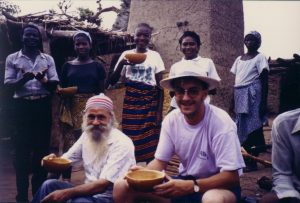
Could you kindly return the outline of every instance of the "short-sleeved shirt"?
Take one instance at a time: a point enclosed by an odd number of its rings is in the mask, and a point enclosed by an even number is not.
[[[95,61],[92,62],[87,64],[74,65],[69,63],[65,63],[62,68],[62,72],[60,76],[60,84],[62,87],[66,87],[77,86],[78,88],[78,93],[90,93],[99,94],[100,92],[100,85],[99,87],[100,81],[101,81],[105,80],[106,75],[104,67],[99,63]]]
[[[92,161],[95,157],[95,152],[89,148],[85,147],[85,145],[89,138],[88,138],[86,133],[83,133],[80,137],[75,143],[62,157],[70,159],[72,161],[72,165],[77,165],[82,163],[84,167],[86,179],[85,182],[91,182],[100,179],[104,179],[113,183],[120,177],[124,176],[131,166],[136,164],[134,153],[134,146],[130,138],[120,131],[115,128],[111,130],[108,140],[108,150],[101,159],[97,161]]]
[[[145,53],[147,56],[144,62],[140,64],[130,65],[125,65],[122,70],[121,72],[121,76],[126,78],[125,79],[125,80],[129,80],[137,82],[141,82],[152,86],[157,86],[156,81],[155,74],[156,74],[165,70],[165,67],[162,59],[159,53],[155,51],[148,49]],[[120,61],[124,58],[126,54],[131,53],[136,53],[135,49],[131,49],[133,50],[127,50],[122,53],[115,67],[115,71]]]
[[[192,64],[190,67],[189,71],[196,72],[203,72],[208,76],[219,81],[221,80],[217,72],[214,64],[212,60],[208,58],[204,58],[200,56],[190,60],[185,60],[187,59],[182,58],[182,60],[172,65],[170,70],[169,77],[176,76],[177,74],[182,72],[182,68],[184,68],[189,67],[188,64],[190,63]],[[172,97],[170,105],[173,107],[178,108],[178,106],[174,97]]]
[[[203,120],[195,125],[188,124],[179,109],[174,110],[167,115],[163,121],[162,126],[159,143],[155,154],[155,158],[162,161],[168,162],[174,154],[178,155],[181,163],[179,169],[179,174],[183,176],[191,175],[198,178],[206,178],[223,171],[229,171],[238,170],[240,175],[242,173],[242,169],[245,165],[241,154],[240,145],[238,138],[236,125],[227,113],[221,109],[207,103],[205,103],[205,114]]]
[[[9,55],[6,59],[5,75],[4,84],[6,84],[20,80],[25,72],[32,72],[37,73],[47,69],[45,76],[46,80],[58,81],[58,76],[56,71],[55,64],[53,58],[49,55],[44,53],[40,53],[36,58],[34,64],[31,59],[22,53],[22,50],[17,52]],[[26,83],[15,91],[14,98],[20,98],[28,96],[49,95],[50,93],[44,86],[41,82],[34,78]]]
[[[246,86],[252,83],[259,78],[259,76],[264,69],[267,69],[269,72],[269,67],[268,62],[266,58],[263,54],[259,53],[253,58],[249,60],[241,60],[241,56],[237,57],[230,71],[234,74],[235,74],[235,87],[239,87]]]
[[[300,202],[300,108],[294,110],[288,111],[279,115],[273,122],[272,131],[272,149],[273,185],[274,185],[273,189],[276,193],[279,198],[293,197],[298,199]]]

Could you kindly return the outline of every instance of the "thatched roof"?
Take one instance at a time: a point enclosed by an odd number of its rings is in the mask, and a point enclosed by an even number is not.
[[[4,12],[4,17],[0,22],[0,38],[1,42],[0,53],[0,60],[3,64],[8,54],[12,53],[22,48],[21,35],[21,31],[23,26],[29,23],[33,23],[37,25],[41,32],[43,41],[42,50],[46,53],[51,54],[55,60],[57,69],[59,70],[62,64],[71,57],[75,56],[73,49],[73,44],[72,35],[78,30],[83,30],[89,32],[93,41],[93,45],[91,55],[95,58],[104,55],[116,53],[120,53],[123,51],[134,47],[133,36],[125,32],[115,32],[101,29],[93,24],[75,20],[62,15],[56,15],[41,13],[34,15],[33,14],[21,17],[14,17]]]
[[[8,33],[10,40],[13,44],[19,44],[16,46],[21,46],[19,34],[21,29],[24,25],[29,23],[33,23],[39,26],[41,30],[45,32],[47,37],[51,39],[62,39],[66,40],[71,39],[72,35],[78,30],[82,30],[86,31],[90,33],[93,40],[93,46],[96,46],[98,48],[93,50],[94,55],[100,55],[117,52],[120,52],[133,45],[132,40],[132,35],[125,32],[115,32],[111,31],[103,30],[93,23],[89,23],[85,21],[78,21],[73,18],[67,17],[63,15],[47,13],[38,13],[38,15],[33,14],[20,17],[14,17],[4,12],[3,15],[7,18],[2,23],[6,24]]]

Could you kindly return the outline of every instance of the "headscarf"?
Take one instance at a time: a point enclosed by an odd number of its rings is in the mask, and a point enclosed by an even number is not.
[[[260,48],[261,42],[261,34],[259,32],[255,31],[251,31],[245,35],[245,39],[248,35],[250,35],[254,36],[257,40],[259,46]]]
[[[86,36],[89,40],[90,44],[92,44],[92,39],[89,33],[81,30],[77,31],[73,36],[73,41],[75,41],[75,37],[80,34],[82,34]]]
[[[86,104],[86,106],[84,111],[85,111],[89,108],[94,106],[101,107],[105,108],[106,109],[111,112],[113,111],[113,103],[111,99],[102,93],[99,94],[101,95],[92,96],[94,97],[89,98]]]

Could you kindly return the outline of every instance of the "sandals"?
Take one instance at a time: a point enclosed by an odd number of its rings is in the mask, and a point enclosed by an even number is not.
[[[269,178],[265,176],[261,177],[257,182],[257,183],[261,189],[264,189],[268,191],[271,191],[272,187],[272,180]]]

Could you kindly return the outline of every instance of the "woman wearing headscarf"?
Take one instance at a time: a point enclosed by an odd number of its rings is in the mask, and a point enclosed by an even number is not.
[[[104,82],[106,75],[104,67],[98,62],[93,60],[90,56],[90,51],[92,47],[92,40],[88,32],[78,31],[73,35],[74,49],[77,55],[75,59],[67,62],[63,65],[60,77],[60,85],[56,91],[62,96],[63,100],[61,108],[60,123],[63,140],[60,147],[60,153],[67,151],[75,142],[79,137],[81,133],[82,111],[88,98],[104,91]]]
[[[261,44],[261,35],[256,31],[251,31],[244,37],[244,43],[247,49],[247,52],[236,59],[231,69],[231,73],[235,74],[234,97],[234,108],[236,119],[238,134],[241,143],[245,150],[254,155],[257,156],[259,152],[251,149],[257,149],[265,145],[265,142],[263,132],[263,124],[267,109],[268,79],[269,66],[266,57],[261,53],[258,50]],[[246,165],[245,172],[256,170],[257,168],[256,162],[249,160],[245,160]]]

